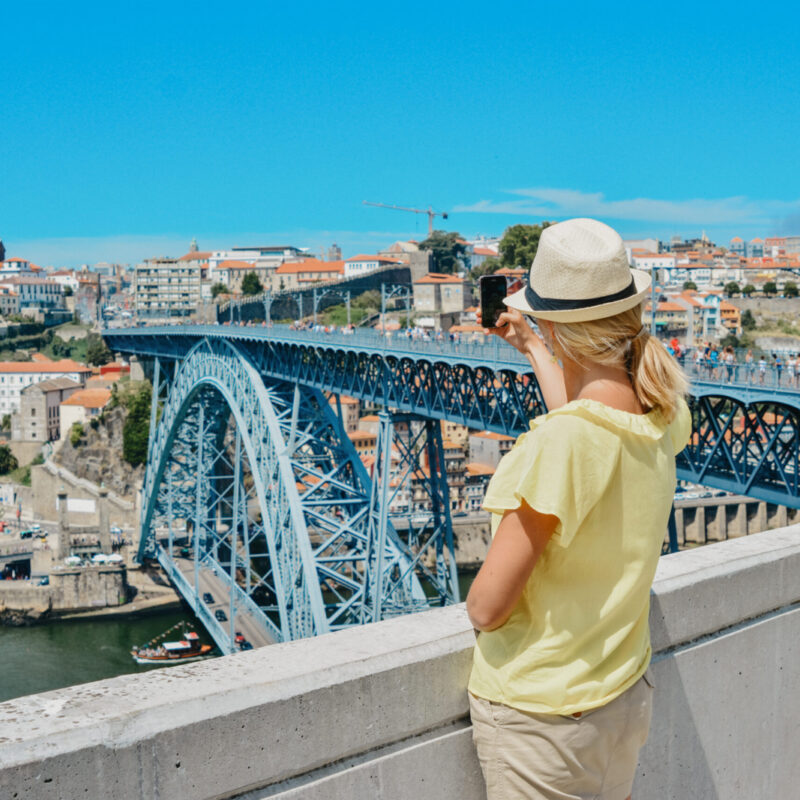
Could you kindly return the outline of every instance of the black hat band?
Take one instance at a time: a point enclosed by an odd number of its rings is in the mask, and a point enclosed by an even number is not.
[[[545,298],[537,294],[528,283],[525,288],[525,299],[532,310],[541,311],[552,311],[571,310],[602,305],[631,297],[636,294],[636,286],[632,277],[630,284],[621,291],[606,296],[584,299],[567,299]]]

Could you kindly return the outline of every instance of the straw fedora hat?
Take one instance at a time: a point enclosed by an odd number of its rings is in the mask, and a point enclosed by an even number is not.
[[[651,287],[651,278],[648,273],[630,268],[622,239],[612,228],[594,219],[575,218],[547,227],[542,231],[537,252],[530,269],[527,286],[505,298],[506,305],[534,317],[557,322],[582,322],[609,317],[635,307],[641,302]]]

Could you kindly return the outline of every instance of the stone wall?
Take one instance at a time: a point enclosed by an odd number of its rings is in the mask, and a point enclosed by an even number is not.
[[[125,566],[100,565],[88,567],[59,568],[51,572],[49,586],[34,585],[26,582],[0,581],[0,624],[17,625],[30,624],[50,615],[55,614],[118,606],[129,600],[129,591]]]
[[[0,796],[39,800],[85,797],[204,799],[219,798],[303,800],[478,800],[486,796],[471,740],[466,693],[474,635],[461,605],[195,664],[179,666],[36,695],[0,704]],[[650,605],[656,704],[650,737],[641,754],[633,796],[640,800],[732,800],[795,797],[800,783],[800,760],[796,757],[800,713],[800,525],[662,557]]]
[[[55,612],[73,611],[117,606],[127,601],[128,597],[127,573],[124,566],[99,565],[87,567],[65,568],[59,567],[50,573],[51,609]]]

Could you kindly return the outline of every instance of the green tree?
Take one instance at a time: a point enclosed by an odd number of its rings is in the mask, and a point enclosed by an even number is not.
[[[101,366],[112,361],[113,356],[102,337],[95,334],[89,334],[87,342],[87,361],[90,365]]]
[[[149,436],[149,424],[151,397],[151,390],[149,385],[145,385],[135,393],[126,397],[126,403],[128,415],[123,427],[123,458],[134,467],[146,462]]]
[[[76,422],[71,426],[69,435],[70,443],[73,447],[78,447],[85,432],[83,426],[80,422]]]
[[[725,285],[725,292],[729,297],[741,292],[741,289],[738,283],[732,281]]]
[[[798,291],[798,287],[796,283],[791,281],[787,281],[784,286],[784,296],[789,297],[796,298],[800,292]]]
[[[222,294],[227,293],[227,287],[222,282],[217,282],[211,286],[211,295],[212,299],[216,299],[218,295]]]
[[[18,467],[18,462],[8,445],[2,444],[4,445],[0,445],[0,474],[5,475]]]
[[[777,294],[777,286],[775,282],[770,281],[765,283],[762,288],[762,293],[768,296]]]
[[[470,272],[471,278],[476,281],[484,275],[489,275],[493,274],[502,267],[502,263],[498,257],[487,257],[482,263],[473,267]]]
[[[697,290],[697,286],[695,282],[691,281],[685,281],[683,285],[683,289],[686,290]]]
[[[243,278],[241,286],[243,295],[250,296],[257,294],[263,291],[263,286],[256,273],[254,272],[248,272]]]
[[[542,230],[554,223],[544,221],[540,224],[533,225],[527,224],[517,224],[506,229],[499,245],[501,266],[512,268],[522,267],[529,269],[536,254]]]
[[[63,296],[65,297],[69,297],[73,295],[73,291],[72,287],[68,286],[64,286],[63,289]]]
[[[457,272],[463,268],[469,271],[470,267],[469,258],[466,253],[466,245],[459,233],[436,230],[419,245],[420,249],[431,252],[432,262],[431,271],[446,274]]]
[[[741,325],[744,330],[753,330],[756,326],[756,321],[750,309],[746,309],[741,316]]]
[[[5,431],[10,431],[11,427],[11,414],[6,414],[2,416],[2,421],[0,421],[0,430]]]
[[[742,294],[747,297],[753,294],[756,290],[754,285],[750,284],[746,284],[742,289]]]

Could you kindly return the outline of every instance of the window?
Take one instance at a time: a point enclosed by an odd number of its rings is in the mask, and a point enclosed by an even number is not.
[[[31,415],[32,417],[36,416],[36,410],[35,408],[31,408]]]

